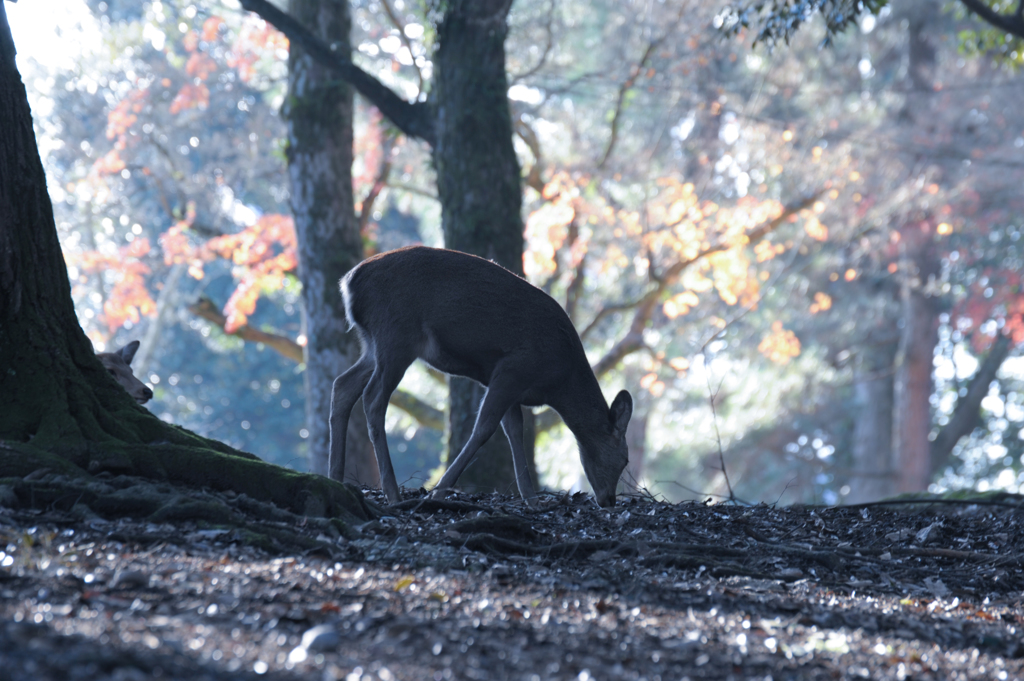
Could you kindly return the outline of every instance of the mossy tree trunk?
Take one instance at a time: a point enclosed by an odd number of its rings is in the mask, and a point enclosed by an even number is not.
[[[333,381],[358,359],[361,350],[357,335],[348,332],[338,281],[363,258],[364,252],[359,226],[354,214],[351,173],[353,132],[353,95],[350,86],[304,52],[300,46],[292,45],[289,55],[289,90],[285,111],[288,133],[288,163],[292,208],[298,240],[299,276],[303,286],[306,344],[304,350],[307,421],[311,471],[327,476],[329,451],[329,416]],[[289,0],[290,14],[341,54],[349,55],[351,23],[348,2],[320,2],[316,0]],[[379,476],[360,401],[354,410],[348,433],[345,472],[346,481],[379,487]]]
[[[45,467],[68,476],[86,476],[100,472],[114,472],[239,492],[301,512],[314,508],[335,516],[365,516],[365,505],[350,489],[316,476],[297,474],[163,422],[135,403],[102,367],[76,318],[69,280],[59,244],[42,164],[38,153],[26,91],[16,67],[14,45],[3,5],[0,1],[0,256],[0,477],[22,476]]]
[[[507,33],[507,15],[511,3],[506,0],[457,0],[449,3],[437,29],[437,47],[433,60],[435,71],[432,94],[436,120],[433,156],[442,210],[442,225],[446,247],[488,258],[522,277],[523,234],[520,169],[513,145],[513,129],[507,94],[504,41]],[[500,429],[477,453],[476,460],[460,478],[459,485],[465,489],[515,491],[514,474],[508,443]],[[449,459],[459,452],[471,434],[484,389],[469,379],[450,379]],[[528,447],[532,468],[534,448]]]

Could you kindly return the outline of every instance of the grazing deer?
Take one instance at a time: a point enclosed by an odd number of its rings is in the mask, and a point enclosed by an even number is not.
[[[510,442],[517,485],[524,500],[531,504],[536,496],[527,470],[521,406],[548,405],[557,411],[577,439],[583,468],[601,506],[614,506],[616,485],[629,457],[624,436],[632,410],[632,396],[623,389],[609,407],[585,355],[583,345],[567,314],[553,298],[509,271],[485,259],[454,251],[421,247],[409,247],[371,257],[353,268],[340,282],[347,319],[360,335],[363,353],[357,362],[334,381],[330,419],[330,478],[343,480],[348,420],[355,403],[361,395],[384,492],[391,503],[399,502],[400,496],[385,437],[385,411],[390,397],[411,363],[418,358],[444,373],[471,378],[487,387],[470,438],[447,469],[433,492],[436,497],[452,487],[484,442],[501,426]]]
[[[97,353],[97,357],[111,375],[139,404],[144,404],[154,396],[152,390],[138,379],[133,373],[130,364],[139,347],[140,342],[136,340],[111,353]]]

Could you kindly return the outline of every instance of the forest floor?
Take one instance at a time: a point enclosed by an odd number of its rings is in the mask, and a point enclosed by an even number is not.
[[[0,484],[0,679],[15,681],[186,679],[374,680],[411,679],[610,679],[1024,679],[1024,517],[1017,497],[979,504],[933,504],[832,508],[670,504],[639,497],[621,498],[613,509],[600,509],[585,495],[544,495],[540,509],[529,509],[512,497],[456,495],[434,502],[415,492],[383,516],[342,537],[300,517],[258,513],[234,495],[201,490],[177,490],[198,509],[221,503],[234,522],[103,518],[78,504],[70,512],[34,508]],[[121,491],[143,482],[110,476],[104,483]]]

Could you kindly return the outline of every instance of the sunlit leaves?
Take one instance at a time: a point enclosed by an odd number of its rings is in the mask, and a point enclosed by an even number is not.
[[[156,305],[147,288],[145,279],[151,269],[141,260],[151,251],[148,240],[141,238],[110,252],[89,251],[75,255],[65,254],[69,266],[76,268],[81,275],[75,285],[85,284],[88,280],[84,275],[104,276],[110,285],[103,306],[103,321],[111,331],[121,327],[127,320],[137,324],[143,316],[153,315],[156,310]]]
[[[814,301],[808,310],[813,314],[814,314],[831,309],[832,305],[832,298],[827,294],[823,292],[816,292],[814,295]]]
[[[777,364],[786,364],[793,358],[799,356],[801,349],[800,341],[791,330],[785,329],[781,321],[776,320],[772,324],[771,331],[763,337],[758,347],[759,351],[771,361]]]
[[[234,264],[233,275],[238,282],[224,309],[227,320],[225,329],[229,334],[247,323],[248,317],[254,313],[259,298],[262,293],[281,289],[285,282],[285,275],[294,271],[297,266],[297,243],[292,217],[283,215],[263,215],[252,225],[237,233],[213,238],[198,246],[192,246],[188,237],[189,221],[181,221],[160,237],[167,264],[179,263],[188,265],[189,274],[198,279],[204,276],[204,264],[220,259],[228,260]]]

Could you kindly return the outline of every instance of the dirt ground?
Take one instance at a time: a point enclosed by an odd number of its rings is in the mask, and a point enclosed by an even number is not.
[[[1020,498],[1009,496],[974,504],[950,503],[833,508],[668,504],[641,497],[621,498],[613,509],[601,509],[586,495],[546,495],[536,511],[511,497],[454,495],[439,503],[413,491],[388,513],[344,535],[331,525],[281,512],[267,515],[233,494],[177,489],[183,504],[195,508],[223,507],[216,523],[200,518],[106,518],[78,504],[68,511],[34,508],[31,498],[0,485],[0,678],[5,681],[187,679],[375,680],[410,679],[597,679],[1024,679],[1024,579],[1021,570],[1024,529]],[[105,484],[123,491],[143,482],[111,476]],[[380,506],[379,493],[366,492]]]

